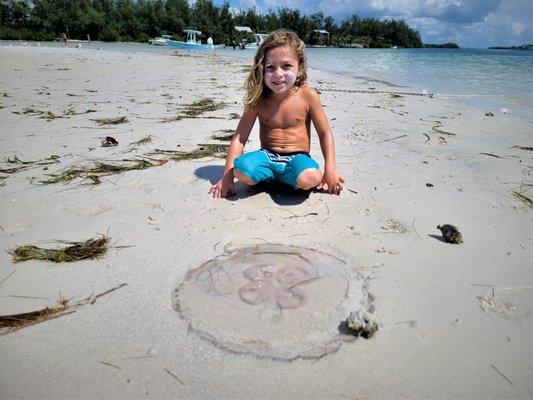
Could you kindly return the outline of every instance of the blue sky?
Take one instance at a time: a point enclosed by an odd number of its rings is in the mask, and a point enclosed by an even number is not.
[[[247,9],[255,6],[258,11],[266,12],[283,6],[293,9],[298,9],[303,14],[310,14],[322,11],[326,16],[330,15],[338,23],[354,14],[365,17],[404,19],[409,25],[420,32],[424,43],[456,42],[462,47],[486,47],[496,45],[510,46],[528,43],[533,44],[533,34],[531,26],[533,19],[533,0],[321,0],[317,1],[303,0],[229,0],[230,6],[237,9]],[[215,0],[214,4],[221,4],[224,0]]]

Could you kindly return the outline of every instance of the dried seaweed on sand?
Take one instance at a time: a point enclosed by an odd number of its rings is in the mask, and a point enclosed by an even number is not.
[[[511,191],[511,195],[519,200],[523,203],[530,208],[533,208],[533,201],[522,193],[517,192],[515,191]]]
[[[128,121],[126,117],[122,116],[123,117],[103,118],[95,119],[91,119],[91,120],[96,122],[100,125],[114,125],[118,124],[127,123]]]
[[[100,184],[100,177],[118,174],[133,170],[141,170],[166,164],[169,161],[165,159],[161,160],[149,158],[144,158],[142,159],[126,159],[119,161],[97,161],[93,162],[93,165],[72,167],[57,174],[51,174],[49,179],[38,181],[42,184],[50,184],[70,181],[79,177],[91,179],[93,184]]]
[[[126,282],[120,285],[99,294],[90,296],[77,302],[73,303],[69,299],[60,298],[55,306],[51,307],[46,307],[42,309],[25,313],[10,315],[6,315],[0,316],[0,336],[5,335],[26,327],[70,314],[74,313],[78,307],[89,304],[94,304],[95,300],[127,285]]]
[[[432,130],[438,133],[450,136],[456,136],[457,134],[450,132],[445,131],[439,128],[443,127],[442,126],[442,122],[437,120],[425,120],[421,118],[420,120],[426,122],[432,122],[436,124],[434,126],[433,124]]]
[[[151,143],[153,138],[152,135],[148,135],[144,137],[137,141],[130,143],[129,147],[135,147]]]
[[[42,159],[31,161],[23,161],[15,155],[13,158],[7,158],[5,162],[12,165],[14,164],[18,166],[7,168],[0,168],[0,172],[9,174],[14,173],[31,168],[36,166],[40,166],[58,163],[59,156],[55,155]]]
[[[45,119],[49,121],[59,118],[64,118],[64,116],[54,114],[52,111],[46,110],[39,110],[32,107],[25,107],[22,112],[17,111],[13,111],[14,114],[33,115],[40,115],[40,118]]]
[[[192,103],[186,106],[184,110],[184,114],[188,116],[195,116],[211,111],[215,111],[224,107],[224,103],[222,102],[216,103],[213,99],[209,98],[205,98],[198,101]]]
[[[533,147],[524,146],[514,145],[516,146],[512,146],[512,148],[522,150],[529,151],[533,151]]]
[[[30,312],[11,315],[0,316],[0,335],[4,335],[25,327],[56,318],[75,312],[75,310],[72,310],[68,299],[60,299],[55,307],[47,307],[43,309]]]
[[[212,139],[222,141],[231,141],[234,135],[234,130],[232,129],[226,129],[221,131],[211,136]]]
[[[87,259],[95,259],[104,255],[108,248],[109,238],[104,235],[95,239],[89,239],[83,242],[59,241],[62,243],[69,244],[69,246],[57,249],[48,249],[42,248],[32,245],[26,245],[20,246],[8,252],[13,256],[13,262],[20,262],[30,260],[45,260],[58,263],[63,262],[72,262]]]
[[[184,118],[197,118],[201,115],[207,112],[214,111],[224,108],[225,106],[224,102],[216,102],[210,98],[205,98],[198,101],[185,105],[181,110],[181,114],[174,117],[165,118],[163,121],[167,122],[178,121]],[[215,117],[209,117],[212,118],[217,118]]]
[[[157,155],[162,155],[166,156],[175,161],[179,161],[197,159],[208,157],[224,158],[227,153],[228,145],[224,144],[200,144],[199,147],[191,151],[169,150],[160,149],[156,149],[150,154]]]

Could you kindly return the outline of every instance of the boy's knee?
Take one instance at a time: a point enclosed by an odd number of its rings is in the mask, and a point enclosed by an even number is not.
[[[247,185],[253,185],[256,183],[254,182],[253,182],[251,178],[239,171],[234,169],[234,176],[240,181],[241,181]]]
[[[308,190],[317,186],[320,184],[322,177],[322,172],[318,169],[310,168],[303,171],[298,175],[296,183],[296,187],[301,189]]]

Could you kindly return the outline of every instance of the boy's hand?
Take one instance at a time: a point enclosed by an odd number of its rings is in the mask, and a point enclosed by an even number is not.
[[[321,189],[325,190],[329,193],[338,195],[343,190],[344,184],[344,178],[340,175],[336,169],[331,170],[325,170],[324,174],[323,174],[321,183],[317,187],[317,189]]]
[[[235,194],[234,178],[232,173],[228,173],[223,176],[221,180],[215,184],[211,186],[208,193],[213,195],[213,198],[225,198]]]

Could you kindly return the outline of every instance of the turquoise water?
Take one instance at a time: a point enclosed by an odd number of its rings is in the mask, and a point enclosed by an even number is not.
[[[480,107],[487,111],[496,111],[505,107],[509,112],[531,119],[533,108],[533,51],[488,50],[480,49],[353,49],[307,48],[309,67],[317,69],[386,82],[400,86],[405,86],[416,92],[425,91]],[[226,50],[218,52],[222,54],[251,59],[251,51]]]
[[[309,67],[316,69],[373,80],[384,81],[399,86],[404,86],[413,91],[425,91],[449,98],[493,112],[506,108],[511,113],[532,120],[533,110],[533,51],[469,49],[354,49],[308,48]],[[94,42],[90,44],[82,43],[81,47],[115,51],[169,52],[176,51],[170,48],[131,43],[106,43]],[[229,48],[214,51],[221,56],[252,60],[254,52],[250,50],[235,50]],[[20,42],[1,41],[1,45],[20,45]],[[40,45],[63,47],[63,43],[43,43]],[[70,43],[68,47],[75,47],[77,43]],[[34,41],[27,45],[37,45]]]

